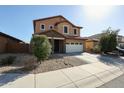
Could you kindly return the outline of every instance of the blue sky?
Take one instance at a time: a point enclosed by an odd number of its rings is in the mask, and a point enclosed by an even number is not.
[[[87,6],[46,6],[40,5],[42,6],[0,6],[0,31],[8,34],[18,38],[27,42],[29,42],[31,38],[33,31],[33,25],[32,20],[39,18],[41,18],[58,15],[62,15],[73,23],[80,26],[84,27],[81,31],[81,36],[83,37],[88,36],[102,32],[104,30],[110,26],[111,27],[114,29],[120,29],[120,30],[119,34],[124,35],[124,6],[109,6],[111,7],[105,6],[101,6],[104,7],[104,8],[102,8],[99,6],[95,7],[97,8],[92,8],[92,6],[90,10]],[[104,12],[101,12],[102,11]]]

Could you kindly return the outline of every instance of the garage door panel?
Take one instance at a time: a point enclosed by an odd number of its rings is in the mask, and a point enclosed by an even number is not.
[[[66,48],[66,53],[79,52],[83,52],[83,45],[68,45],[67,43]]]

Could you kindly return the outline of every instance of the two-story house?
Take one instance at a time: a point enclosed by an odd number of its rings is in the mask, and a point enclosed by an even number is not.
[[[79,52],[83,52],[84,38],[80,37],[80,29],[82,29],[82,27],[78,26],[75,25],[65,18],[63,16],[59,15],[57,16],[56,16],[45,18],[33,20],[34,30],[34,34],[32,35],[46,35],[48,38],[52,46],[53,52],[56,53],[64,53]]]

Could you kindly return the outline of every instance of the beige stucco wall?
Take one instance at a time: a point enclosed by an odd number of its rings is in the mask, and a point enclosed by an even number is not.
[[[89,52],[93,49],[94,45],[94,42],[93,41],[89,41],[87,42],[86,40],[86,51]]]
[[[83,43],[83,40],[78,40],[70,39],[66,39],[66,43]]]
[[[56,17],[58,18],[54,18],[40,21],[36,21],[35,24],[36,24],[35,27],[35,32],[34,33],[42,32],[40,28],[40,25],[43,24],[45,25],[45,30],[49,30],[49,26],[51,25],[55,25],[57,22],[64,21],[66,20],[60,17]],[[66,22],[63,22],[61,23],[56,26],[55,26],[55,30],[56,30],[63,34],[63,26],[66,25],[69,27],[69,34],[67,35],[72,35],[70,36],[74,35],[74,33],[73,29],[76,28],[77,30],[77,36],[80,36],[80,29],[76,27],[73,27],[70,23]]]
[[[95,41],[90,40],[92,41],[86,40],[85,44],[86,48],[87,53],[88,52],[91,52],[94,47],[100,43]]]
[[[72,26],[72,25],[67,22],[63,22],[59,24],[58,24],[57,28],[60,33],[64,34],[64,32],[63,30],[64,26],[68,26],[69,32],[70,33],[66,34],[64,35],[68,35],[75,36],[74,34],[74,29],[77,29],[77,35],[76,36],[81,36],[80,35],[80,29]]]
[[[41,32],[40,26],[41,24],[45,24],[45,30],[49,30],[49,25],[53,25],[57,22],[59,22],[65,19],[58,17],[57,18],[47,19],[49,20],[36,21],[35,32]]]

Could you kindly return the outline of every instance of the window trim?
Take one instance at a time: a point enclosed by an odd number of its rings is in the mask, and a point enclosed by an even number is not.
[[[70,45],[70,43],[66,43],[66,45]]]
[[[81,43],[79,43],[79,45],[84,45]]]
[[[76,44],[71,42],[71,45],[75,45]]]
[[[78,29],[76,28],[74,28],[73,31],[76,29],[76,33],[77,34],[73,33],[76,37],[78,34]]]
[[[65,34],[69,34],[69,25],[64,25],[63,26],[63,33]],[[64,32],[64,27],[66,26],[67,28],[67,33]]]
[[[76,41],[75,45],[79,45],[78,41],[77,43]]]
[[[54,25],[53,25],[49,25],[49,30],[51,30],[50,26],[51,27],[52,26],[52,29],[54,29]]]
[[[45,24],[40,24],[40,30],[45,31]],[[41,28],[41,25],[44,25],[44,29]]]

